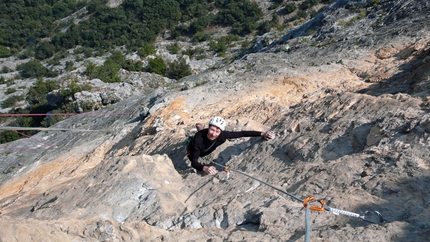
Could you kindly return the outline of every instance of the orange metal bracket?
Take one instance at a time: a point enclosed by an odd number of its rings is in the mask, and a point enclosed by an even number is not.
[[[230,172],[230,166],[225,166],[224,169],[224,171],[229,172]]]
[[[310,211],[311,210],[319,211],[323,211],[326,209],[322,208],[326,205],[325,204],[323,200],[319,200],[319,202],[321,205],[321,207],[311,206],[309,206]],[[310,196],[306,198],[303,202],[303,206],[306,207],[308,206],[308,202],[309,202],[313,200],[314,200],[314,196]]]

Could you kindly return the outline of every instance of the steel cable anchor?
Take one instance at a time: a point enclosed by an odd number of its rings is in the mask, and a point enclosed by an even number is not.
[[[358,218],[365,222],[377,224],[377,222],[372,221],[365,219],[365,215],[371,213],[367,210],[364,214],[360,214],[347,211],[334,208],[331,207],[326,205],[324,201],[321,199],[317,201],[321,204],[321,207],[313,206],[309,206],[310,211],[311,210],[320,211],[329,211],[336,215],[342,214],[345,215]],[[305,208],[309,205],[307,204],[313,200],[314,200],[314,196],[309,196],[302,202]],[[379,220],[379,223],[383,223],[385,220],[379,212],[375,210],[374,213],[378,216]]]

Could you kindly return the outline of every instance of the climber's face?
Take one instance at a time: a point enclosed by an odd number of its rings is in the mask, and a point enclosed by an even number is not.
[[[210,125],[208,130],[208,134],[207,135],[208,139],[213,141],[214,140],[221,134],[221,129],[218,128],[218,127],[211,125]]]

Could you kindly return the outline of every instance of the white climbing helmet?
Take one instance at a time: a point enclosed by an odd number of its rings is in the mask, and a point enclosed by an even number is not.
[[[222,118],[218,116],[213,117],[209,122],[209,125],[213,125],[221,129],[221,131],[224,131],[226,126],[226,121]]]

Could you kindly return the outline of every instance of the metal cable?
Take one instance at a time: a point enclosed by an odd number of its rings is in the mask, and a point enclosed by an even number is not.
[[[304,202],[304,200],[299,198],[296,196],[290,193],[280,189],[268,183],[257,178],[247,174],[241,171],[232,169],[228,167],[218,163],[214,161],[211,162],[213,163],[224,168],[228,168],[230,170],[241,174],[250,178],[258,181],[274,189],[291,197],[302,203]]]

